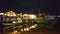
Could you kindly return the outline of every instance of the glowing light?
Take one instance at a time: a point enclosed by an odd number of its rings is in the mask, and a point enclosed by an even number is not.
[[[29,15],[30,19],[32,19],[36,18],[36,15]]]
[[[24,28],[24,31],[29,31],[31,29],[29,28]]]
[[[6,13],[8,17],[9,16],[16,16],[16,13],[12,11],[10,11]]]
[[[33,25],[29,28],[36,28],[37,24]]]
[[[25,29],[24,27],[24,31],[27,31],[26,27]]]
[[[5,13],[0,13],[0,15],[3,15]]]
[[[17,31],[14,31],[15,34]]]
[[[14,20],[12,23],[16,23]]]
[[[24,31],[22,28],[21,31]]]
[[[6,16],[11,16],[9,14]]]
[[[6,13],[3,15],[8,15]]]
[[[15,31],[11,34],[15,34],[19,31]]]
[[[32,28],[36,28],[33,26],[29,27]]]
[[[27,31],[29,31],[29,28],[26,28]]]

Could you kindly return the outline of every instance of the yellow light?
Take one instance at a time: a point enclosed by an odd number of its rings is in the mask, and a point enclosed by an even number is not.
[[[16,16],[16,13],[12,11],[10,11],[6,13],[8,17],[9,16]]]
[[[11,33],[8,34],[17,34],[19,32],[15,31]]]
[[[28,31],[31,29],[27,28],[27,32]]]
[[[10,16],[9,13],[8,16]]]
[[[13,32],[14,34],[18,32],[19,31],[15,31]]]

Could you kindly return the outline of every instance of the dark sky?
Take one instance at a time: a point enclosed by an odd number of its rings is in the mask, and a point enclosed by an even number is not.
[[[60,0],[0,0],[0,10],[4,11],[9,10],[15,10],[15,11],[19,10],[23,9],[21,10],[28,9],[34,9],[32,10],[36,9],[41,8],[43,12],[44,11],[55,13],[54,12],[56,13],[57,11],[59,14],[60,10]],[[32,11],[31,10],[31,12],[32,12]]]

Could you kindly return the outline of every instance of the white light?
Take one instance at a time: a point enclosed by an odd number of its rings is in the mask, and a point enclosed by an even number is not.
[[[28,16],[32,19],[36,18],[36,15],[30,15]]]
[[[34,24],[33,26],[29,27],[31,28],[35,28]]]
[[[36,28],[37,24],[33,25],[29,28]]]
[[[13,23],[16,23],[14,20]]]
[[[23,29],[20,30],[23,31]]]
[[[0,13],[0,15],[3,15],[5,13]]]
[[[35,28],[35,26],[32,26],[32,28]]]
[[[24,31],[27,31],[26,27],[25,29],[24,27]]]

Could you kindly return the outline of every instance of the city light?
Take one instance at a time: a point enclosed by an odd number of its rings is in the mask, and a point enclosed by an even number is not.
[[[8,34],[17,34],[19,32],[15,31],[11,33]]]
[[[4,15],[4,13],[0,13],[0,15]]]
[[[6,16],[16,16],[16,13],[12,11],[10,11],[6,13]]]
[[[35,26],[31,26],[30,28],[35,28]]]
[[[6,16],[8,14],[5,13],[4,15]]]
[[[31,29],[27,28],[27,32],[28,31]]]
[[[24,14],[23,17],[23,19],[26,19],[24,20],[29,19],[29,15],[28,14]]]
[[[27,31],[26,27],[25,29],[24,27],[24,31]]]
[[[20,33],[20,32],[29,31],[38,27],[39,26],[41,25],[37,23],[43,23],[44,24],[45,22],[48,22],[48,20],[44,20],[43,17],[40,17],[41,16],[41,14],[39,14],[39,17],[37,17],[37,15],[34,14],[22,14],[22,13],[17,14],[15,12],[11,11],[4,13],[4,16],[2,12],[0,15],[3,15],[3,18],[5,18],[4,20],[6,21],[12,21],[8,25],[13,26],[14,29],[13,29],[14,32],[12,34],[18,33],[18,32]],[[53,17],[52,16],[45,16],[44,18],[46,17],[46,19],[47,19],[47,17],[48,17],[49,19],[53,19]],[[14,25],[12,25],[13,23]],[[9,31],[10,31],[10,28]],[[10,24],[11,23],[11,25]],[[40,19],[39,18],[40,18]],[[8,23],[8,22],[7,23]],[[11,23],[12,22],[12,23]],[[5,23],[4,23],[5,24]],[[44,25],[45,26],[45,25]],[[17,28],[17,29],[16,29]],[[16,30],[15,30],[16,29]]]
[[[36,18],[36,15],[29,15],[30,19],[32,19]]]
[[[17,31],[14,31],[14,33],[17,33]]]
[[[29,28],[36,28],[37,24],[33,25]]]
[[[10,14],[7,14],[7,16],[10,16]]]
[[[21,31],[24,31],[22,28]]]
[[[24,31],[29,31],[31,29],[29,28],[24,28]]]
[[[14,20],[12,23],[16,23]]]

